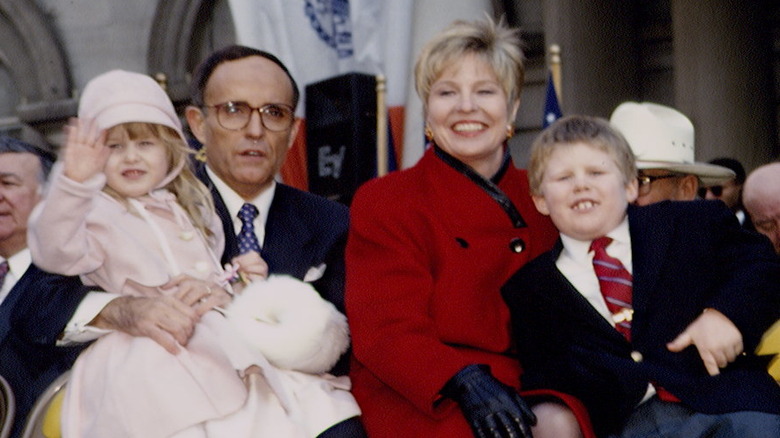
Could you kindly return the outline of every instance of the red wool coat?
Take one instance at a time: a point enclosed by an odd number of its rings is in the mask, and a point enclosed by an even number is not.
[[[519,210],[528,227],[516,228],[505,211],[480,187],[428,150],[416,166],[364,184],[354,197],[351,208],[351,224],[346,253],[347,280],[346,303],[352,338],[354,357],[351,372],[353,392],[363,412],[363,420],[370,437],[473,437],[470,429],[456,403],[439,395],[439,391],[452,376],[469,364],[489,364],[496,378],[515,387],[519,386],[520,366],[507,354],[511,349],[509,313],[500,295],[500,288],[515,271],[537,255],[550,249],[558,234],[548,219],[537,212],[530,199],[526,174],[511,164],[498,185]]]

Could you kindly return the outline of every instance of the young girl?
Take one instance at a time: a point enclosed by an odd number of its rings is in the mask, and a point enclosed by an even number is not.
[[[70,122],[64,151],[52,174],[45,198],[30,218],[29,244],[35,263],[43,269],[67,275],[82,275],[85,283],[98,285],[107,291],[137,297],[168,296],[192,308],[200,318],[189,340],[173,354],[151,339],[115,332],[103,336],[82,354],[73,367],[63,406],[62,427],[63,437],[280,437],[313,437],[331,425],[360,413],[344,382],[337,382],[335,378],[275,368],[258,348],[251,348],[222,314],[212,308],[229,305],[232,292],[229,280],[218,264],[224,241],[221,224],[213,210],[210,195],[189,169],[189,151],[177,115],[165,92],[149,76],[117,70],[96,77],[86,85],[80,104],[79,119]],[[234,261],[240,272],[256,279],[265,275],[265,266],[257,253],[249,253]],[[326,407],[318,410],[305,409],[310,402]]]

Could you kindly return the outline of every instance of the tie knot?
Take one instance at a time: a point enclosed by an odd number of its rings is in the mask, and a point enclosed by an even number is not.
[[[613,240],[609,237],[603,236],[592,241],[590,248],[590,251],[599,252],[604,250]]]
[[[259,211],[255,205],[249,203],[245,203],[239,211],[238,215],[242,223],[252,223],[259,213]]]
[[[7,260],[0,263],[0,277],[5,276],[9,271],[9,265]]]

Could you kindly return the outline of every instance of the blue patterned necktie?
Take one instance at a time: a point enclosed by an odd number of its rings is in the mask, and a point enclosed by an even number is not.
[[[245,203],[239,211],[238,216],[242,223],[242,227],[238,235],[238,244],[240,255],[251,251],[255,251],[260,254],[260,246],[254,230],[254,220],[259,214],[257,207],[249,203]]]
[[[613,240],[608,237],[602,237],[593,241],[590,248],[594,253],[593,264],[594,270],[599,281],[601,291],[609,310],[612,314],[612,318],[617,330],[625,336],[627,340],[631,341],[631,324],[633,315],[632,302],[632,276],[626,269],[619,260],[610,256],[606,252],[606,248]]]

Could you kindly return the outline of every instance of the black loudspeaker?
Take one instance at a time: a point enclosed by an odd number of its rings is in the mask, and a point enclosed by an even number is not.
[[[376,81],[374,76],[360,73],[349,73],[305,86],[306,109],[305,113],[306,123],[307,165],[310,192],[349,205],[356,190],[364,182],[376,176]]]

